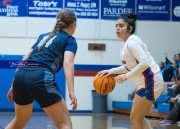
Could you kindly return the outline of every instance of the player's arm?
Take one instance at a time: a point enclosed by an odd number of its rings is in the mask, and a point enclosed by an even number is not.
[[[68,91],[71,92],[71,91],[74,92],[74,53],[73,53],[69,51],[65,51],[64,58],[63,66],[64,68],[66,78],[68,87]]]
[[[115,68],[110,69],[110,71],[114,74],[123,74],[128,72],[128,71],[123,65]]]
[[[127,73],[128,72],[126,68],[124,66],[121,66],[107,70],[103,70],[98,72],[98,75],[103,76],[103,75],[108,76],[115,74],[120,74]]]
[[[66,79],[69,93],[69,96],[71,100],[72,101],[70,105],[73,105],[72,109],[75,110],[76,110],[77,106],[77,101],[74,91],[74,53],[70,51],[65,51],[64,58],[64,60],[63,65]]]
[[[77,49],[77,45],[76,40],[72,37],[71,37],[67,39],[67,45],[65,50],[64,55],[63,65],[66,79],[69,93],[69,97],[71,100],[72,109],[75,110],[76,110],[77,106],[77,101],[74,90],[74,60]]]
[[[33,50],[31,47],[29,50],[23,58],[22,60],[27,60],[29,56]]]
[[[143,48],[142,44],[135,40],[131,40],[128,44],[128,49],[132,54],[137,61],[139,62],[137,66],[129,72],[127,74],[126,72],[126,77],[129,79],[141,73],[146,70],[149,66],[149,62],[147,58],[146,54]]]

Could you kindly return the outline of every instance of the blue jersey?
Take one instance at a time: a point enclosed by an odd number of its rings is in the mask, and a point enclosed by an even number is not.
[[[43,67],[50,69],[53,73],[57,73],[63,66],[63,62],[64,52],[67,51],[71,51],[75,56],[77,49],[77,43],[74,37],[70,36],[69,34],[64,31],[58,31],[56,35],[49,40],[46,44],[41,50],[42,51],[38,51],[38,47],[48,38],[51,33],[51,32],[45,34],[41,34],[38,39],[37,41],[32,47],[33,50],[29,57],[27,61],[33,61],[33,64],[40,64],[38,65],[42,68]]]

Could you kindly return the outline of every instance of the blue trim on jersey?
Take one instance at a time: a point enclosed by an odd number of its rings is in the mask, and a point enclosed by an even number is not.
[[[147,99],[153,101],[155,100],[154,95],[154,75],[150,68],[146,69],[142,74],[144,75],[145,81],[145,88],[140,89],[136,92],[139,96],[144,97],[145,95]]]

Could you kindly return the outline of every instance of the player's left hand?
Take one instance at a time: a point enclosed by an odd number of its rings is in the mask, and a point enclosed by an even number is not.
[[[126,74],[123,74],[116,76],[115,79],[117,83],[122,83],[127,80],[127,78]]]
[[[72,105],[72,108],[75,112],[77,108],[77,99],[74,92],[73,91],[69,91],[69,97],[71,100],[71,104],[69,105]]]

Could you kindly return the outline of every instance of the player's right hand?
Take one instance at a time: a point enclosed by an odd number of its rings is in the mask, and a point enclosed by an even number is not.
[[[108,76],[113,75],[113,72],[110,70],[101,70],[103,71],[99,71],[98,74],[98,75],[103,76],[104,75]]]
[[[71,104],[69,105],[72,105],[72,108],[75,112],[77,108],[77,101],[74,91],[69,91],[69,97],[71,100]]]
[[[7,94],[7,98],[9,102],[13,101],[13,87],[12,85]]]

